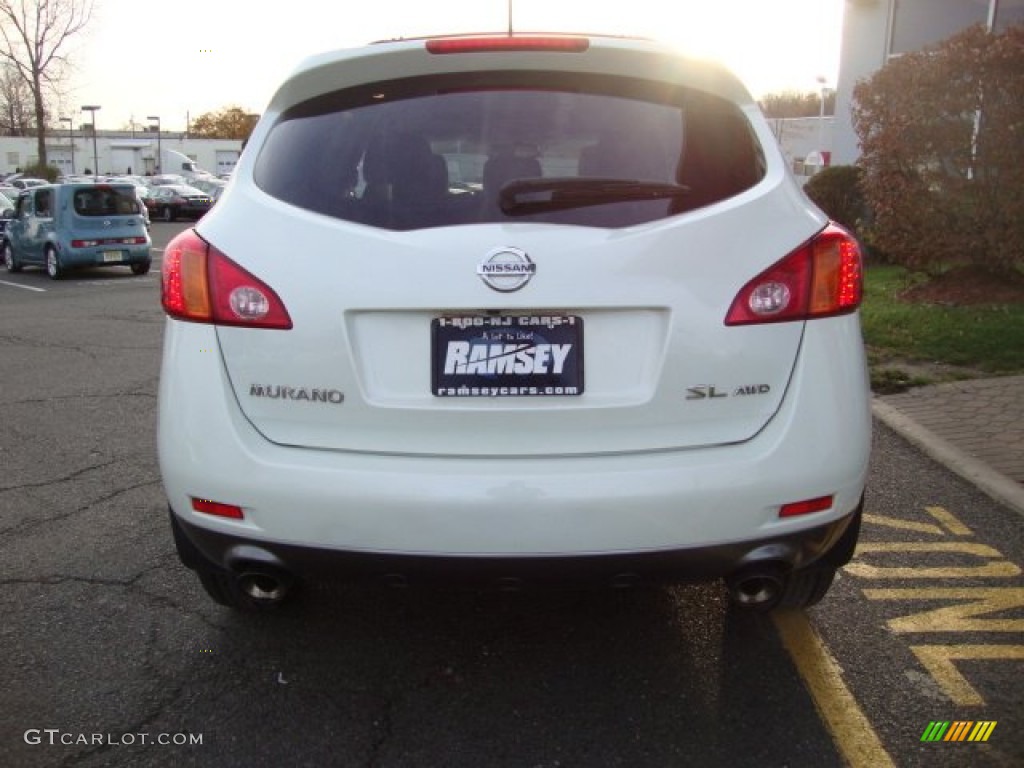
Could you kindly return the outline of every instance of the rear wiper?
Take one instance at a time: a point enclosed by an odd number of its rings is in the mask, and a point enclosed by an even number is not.
[[[562,177],[550,177],[514,180],[501,188],[499,198],[500,209],[507,215],[516,216],[619,202],[667,199],[684,197],[692,191],[687,186],[664,182],[610,178]]]

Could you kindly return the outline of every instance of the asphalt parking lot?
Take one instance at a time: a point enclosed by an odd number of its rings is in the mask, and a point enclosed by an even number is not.
[[[158,303],[160,250],[185,224],[154,223],[155,270],[138,278],[125,268],[88,270],[53,282],[39,269],[0,275],[0,646],[5,695],[0,710],[0,766],[301,765],[404,766],[1017,766],[1024,760],[1024,711],[1020,694],[1024,657],[1024,548],[1019,517],[930,460],[882,426],[877,427],[862,546],[824,602],[812,610],[771,617],[736,612],[718,584],[601,592],[483,592],[336,588],[310,590],[294,605],[267,616],[241,616],[212,604],[173,553],[155,458],[154,435],[162,317]],[[985,739],[922,741],[935,722]]]

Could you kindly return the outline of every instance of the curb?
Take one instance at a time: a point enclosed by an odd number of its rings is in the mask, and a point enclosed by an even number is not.
[[[965,453],[950,443],[906,416],[893,406],[874,398],[872,402],[872,412],[878,419],[939,463],[971,483],[987,495],[1010,508],[1024,518],[1024,487],[977,459]]]

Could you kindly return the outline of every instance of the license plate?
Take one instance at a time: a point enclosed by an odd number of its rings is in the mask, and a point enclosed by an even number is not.
[[[123,251],[102,251],[102,257],[104,262],[118,262],[122,261],[123,257]]]
[[[580,316],[536,314],[532,315],[464,315],[437,317],[432,320],[432,391],[436,397],[501,397],[578,396],[584,392],[583,361],[583,320]]]

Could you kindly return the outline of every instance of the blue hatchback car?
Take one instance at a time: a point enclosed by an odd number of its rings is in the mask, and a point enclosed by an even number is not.
[[[60,279],[69,269],[90,266],[129,266],[135,275],[147,274],[151,264],[151,244],[140,203],[133,187],[128,184],[74,183],[41,186],[27,190],[18,197],[12,217],[3,234],[4,263],[8,271],[16,272],[26,265],[44,266],[51,279]]]

